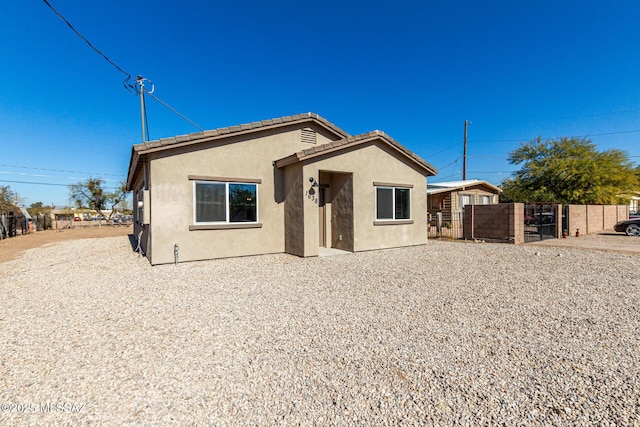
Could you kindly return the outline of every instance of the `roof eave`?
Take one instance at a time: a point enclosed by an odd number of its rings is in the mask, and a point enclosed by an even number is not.
[[[372,142],[376,140],[380,140],[420,169],[426,176],[433,176],[437,174],[437,170],[431,165],[400,145],[382,131],[376,131],[366,134],[357,135],[340,141],[335,141],[321,146],[308,149],[278,160],[274,162],[274,165],[279,168],[301,161],[305,161],[360,145]]]
[[[163,139],[156,140],[134,145],[134,149],[140,153],[144,154],[213,141],[255,133],[303,123],[312,122],[339,138],[348,138],[349,134],[313,112],[294,116],[288,116],[257,122],[216,129],[210,131],[200,132]]]

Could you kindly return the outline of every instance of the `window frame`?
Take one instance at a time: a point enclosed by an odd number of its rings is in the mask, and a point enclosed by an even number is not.
[[[460,209],[464,208],[464,206],[471,205],[475,205],[475,199],[474,194],[465,193],[461,193],[459,199]],[[465,196],[469,198],[470,203],[466,204],[465,205],[464,200]]]
[[[254,225],[259,225],[259,191],[258,186],[259,182],[229,181],[198,179],[193,179],[193,187],[192,191],[193,199],[193,227],[206,226],[225,226],[241,228]],[[197,193],[196,188],[198,184],[223,184],[225,187],[225,221],[197,221]],[[229,185],[244,185],[253,186],[255,190],[256,221],[249,221],[231,222],[229,217],[230,215]]]
[[[412,221],[412,187],[408,186],[394,185],[374,185],[375,197],[375,202],[374,206],[375,214],[375,222],[403,222]],[[378,218],[378,189],[387,189],[392,190],[392,201],[391,199],[393,218]],[[408,208],[409,214],[408,218],[396,218],[396,190],[408,190],[409,198]]]

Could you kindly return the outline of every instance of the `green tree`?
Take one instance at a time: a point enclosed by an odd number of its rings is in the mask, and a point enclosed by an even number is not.
[[[102,212],[108,205],[112,208],[108,220],[113,215],[115,206],[123,200],[126,196],[126,183],[121,183],[114,192],[107,192],[103,186],[104,180],[96,178],[90,178],[85,181],[80,182],[70,185],[70,200],[74,202],[77,207],[86,206],[97,211],[100,216],[104,216]]]
[[[44,206],[42,202],[33,202],[27,210],[32,216],[40,213],[43,211],[48,211],[49,209],[50,208]]]
[[[13,204],[16,198],[15,192],[11,190],[10,186],[0,186],[0,209],[6,209],[13,206]]]
[[[508,159],[511,164],[522,165],[513,178],[508,178],[501,183],[502,190],[501,201],[526,202],[556,202],[566,204],[607,204],[628,203],[628,194],[639,186],[638,174],[626,152],[615,149],[600,152],[590,140],[564,137],[544,141],[540,137],[525,143],[511,153]]]
[[[126,206],[126,201],[127,191],[125,182],[121,182],[114,192],[108,194],[108,200],[111,205],[111,211],[110,218],[116,210],[116,205],[121,205],[121,209],[124,210]]]

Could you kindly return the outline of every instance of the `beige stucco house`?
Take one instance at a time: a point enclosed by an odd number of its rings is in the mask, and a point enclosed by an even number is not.
[[[356,252],[375,249],[425,244],[427,237],[426,177],[435,175],[436,169],[380,130],[353,136],[313,113],[306,113],[133,145],[126,187],[134,193],[134,231],[142,249],[152,264],[174,263],[176,252],[180,262],[187,261],[283,252],[304,257],[317,256],[321,246]]]

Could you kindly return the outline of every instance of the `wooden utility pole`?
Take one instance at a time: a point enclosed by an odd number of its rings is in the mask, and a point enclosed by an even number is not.
[[[468,120],[464,120],[464,146],[463,161],[462,180],[466,180],[467,158],[467,134],[468,124],[469,124]]]

